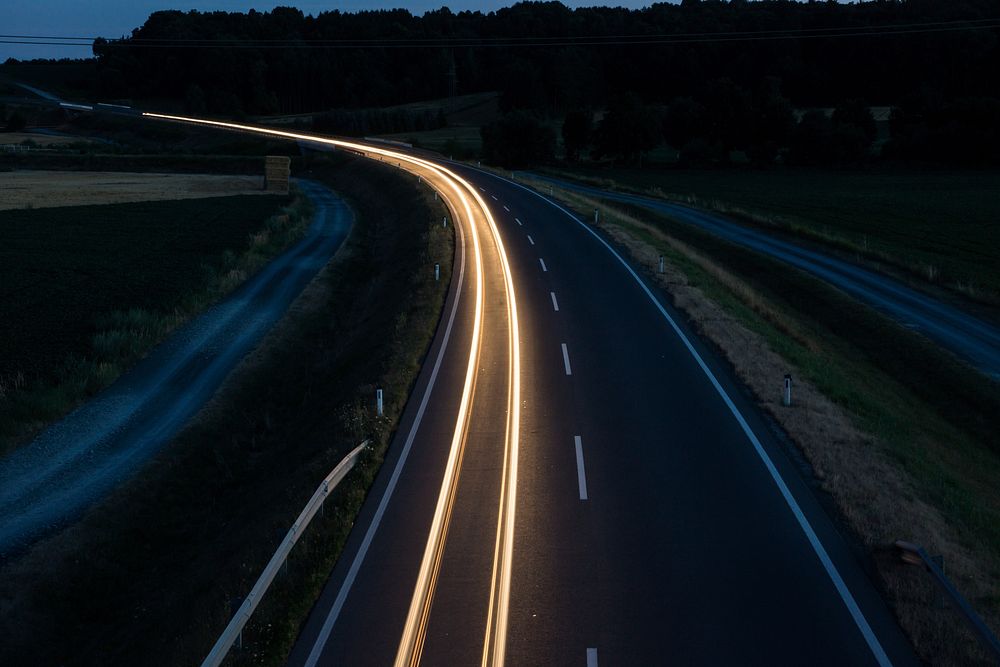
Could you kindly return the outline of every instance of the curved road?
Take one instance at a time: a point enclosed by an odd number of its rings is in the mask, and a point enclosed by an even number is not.
[[[787,455],[774,427],[761,416],[722,362],[700,343],[660,296],[587,225],[522,186],[473,169],[442,162],[478,188],[499,227],[517,294],[521,364],[520,441],[512,570],[507,615],[507,664],[718,664],[915,665],[909,645],[868,576],[864,562],[842,538]],[[490,629],[499,610],[490,598],[490,550],[497,547],[497,501],[503,468],[495,428],[503,419],[502,358],[478,364],[478,377],[495,384],[482,399],[493,404],[494,429],[470,430],[440,569],[421,634],[422,654],[407,651],[410,609],[439,488],[448,484],[449,441],[459,403],[464,356],[475,326],[473,275],[466,242],[441,328],[388,457],[344,551],[289,660],[290,665],[497,664]],[[496,264],[487,260],[482,267],[487,283],[500,284]]]
[[[433,186],[448,204],[459,231],[455,276],[438,331],[387,457],[328,583],[290,655],[291,665],[611,664],[911,665],[917,661],[866,570],[865,561],[845,542],[784,448],[778,429],[765,419],[722,362],[696,338],[673,309],[598,232],[535,192],[491,174],[391,148],[216,121],[151,115],[169,121],[191,122],[343,148],[398,165]]]
[[[0,462],[0,557],[8,556],[31,541],[79,516],[85,509],[139,469],[209,400],[233,368],[254,348],[310,280],[329,261],[347,235],[353,220],[350,209],[327,188],[307,180],[297,183],[315,204],[315,219],[305,237],[217,305],[178,330],[109,388]]]
[[[733,243],[744,246],[808,272],[888,315],[905,326],[920,332],[994,379],[1000,379],[1000,328],[951,305],[942,302],[907,286],[901,282],[832,256],[808,249],[719,215],[649,197],[601,189],[541,174],[529,174],[532,178],[575,192],[602,199],[634,205],[666,215],[673,219],[692,225]]]

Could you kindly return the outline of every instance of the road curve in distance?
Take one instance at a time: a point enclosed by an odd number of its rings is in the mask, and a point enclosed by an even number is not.
[[[899,281],[836,257],[806,248],[758,229],[740,224],[725,216],[650,197],[602,189],[546,175],[531,173],[531,177],[567,190],[593,197],[642,207],[694,226],[733,243],[749,248],[812,274],[882,312],[907,327],[920,332],[993,379],[1000,379],[1000,327],[912,288]]]

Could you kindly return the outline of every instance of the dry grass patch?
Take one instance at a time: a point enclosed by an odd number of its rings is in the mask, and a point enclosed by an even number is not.
[[[186,174],[48,171],[13,171],[0,173],[0,210],[55,207],[217,197],[221,196],[255,194],[269,194],[262,189],[263,177],[210,174]]]
[[[0,132],[0,145],[18,145],[26,143],[41,147],[45,147],[66,146],[84,144],[97,144],[98,142],[90,138],[81,136],[70,136],[50,135],[21,132]]]

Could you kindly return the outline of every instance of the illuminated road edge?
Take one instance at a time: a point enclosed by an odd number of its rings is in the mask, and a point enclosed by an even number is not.
[[[357,151],[367,158],[371,154],[396,160],[402,169],[405,163],[411,172],[423,174],[425,169],[438,177],[427,181],[448,200],[454,213],[464,210],[466,223],[471,232],[476,263],[476,297],[474,327],[465,382],[446,468],[425,550],[396,658],[396,666],[419,664],[451,511],[457,486],[469,415],[475,389],[475,374],[481,345],[483,308],[483,265],[480,241],[469,194],[481,210],[496,245],[502,268],[508,308],[508,402],[503,474],[500,493],[489,608],[483,643],[482,666],[504,664],[511,578],[516,502],[520,412],[520,359],[518,319],[514,284],[506,252],[495,221],[487,205],[475,188],[455,173],[426,160],[389,149],[313,135],[277,130],[263,127],[188,117],[144,112],[143,117],[236,130],[293,140],[313,142]],[[448,195],[449,191],[462,203],[461,208],[456,207]]]

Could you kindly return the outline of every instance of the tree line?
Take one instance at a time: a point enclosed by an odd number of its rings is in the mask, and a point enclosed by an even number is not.
[[[646,104],[636,95],[628,92],[599,109],[583,108],[567,112],[560,126],[534,112],[511,111],[482,129],[484,157],[510,168],[551,161],[556,157],[557,129],[561,135],[565,160],[607,160],[635,164],[659,146],[675,149],[678,163],[688,166],[708,166],[739,162],[767,165],[778,163],[805,165],[855,165],[879,159],[985,166],[1000,164],[1000,100],[986,97],[966,98],[934,104],[921,100],[892,107],[886,127],[880,132],[870,106],[861,98],[842,99],[832,108],[797,110],[782,93],[779,79],[767,78],[756,91],[746,91],[727,78],[708,82],[700,95],[678,97],[663,105]]]
[[[293,7],[249,13],[156,11],[126,39],[94,42],[102,96],[180,104],[191,110],[229,116],[375,108],[456,94],[498,90],[506,124],[526,128],[531,119],[566,119],[566,152],[638,161],[651,144],[666,142],[691,161],[711,161],[739,149],[755,160],[851,161],[871,149],[871,125],[858,110],[867,104],[894,108],[887,152],[903,160],[918,156],[963,161],[995,160],[997,106],[996,72],[1000,70],[1000,30],[983,21],[997,18],[995,0],[882,0],[853,4],[830,2],[684,0],[678,5],[663,3],[640,9],[597,7],[570,9],[557,2],[524,2],[490,13],[438,9],[418,17],[403,9],[350,13],[331,11],[308,17]],[[835,113],[796,116],[794,108],[836,107]],[[484,137],[500,137],[503,124],[484,130]],[[598,119],[589,135],[584,118]]]

